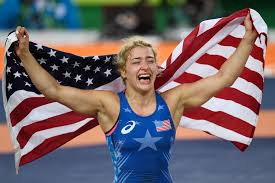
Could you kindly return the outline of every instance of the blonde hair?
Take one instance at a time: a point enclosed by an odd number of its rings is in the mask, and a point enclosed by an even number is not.
[[[118,70],[120,73],[125,70],[126,62],[128,57],[131,50],[137,47],[146,47],[151,48],[154,55],[155,60],[157,63],[157,55],[156,51],[151,44],[144,40],[144,38],[140,36],[134,36],[124,39],[123,40],[124,43],[121,47],[119,52],[117,56],[117,60],[116,65],[117,63]],[[124,82],[125,84],[125,78],[122,78]]]

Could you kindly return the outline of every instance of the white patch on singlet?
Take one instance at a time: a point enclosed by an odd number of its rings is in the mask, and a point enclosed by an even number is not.
[[[121,129],[121,133],[125,135],[126,134],[130,133],[134,128],[136,124],[136,122],[131,120],[132,121],[128,121],[126,124],[126,126],[125,126]]]

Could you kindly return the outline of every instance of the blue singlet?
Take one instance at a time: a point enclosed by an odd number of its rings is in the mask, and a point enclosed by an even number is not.
[[[167,105],[161,96],[156,92],[156,98],[157,106],[154,113],[145,117],[137,115],[131,108],[123,92],[119,93],[120,101],[120,111],[118,119],[115,125],[110,131],[106,133],[106,138],[108,147],[111,154],[113,163],[115,176],[114,179],[114,183],[168,183],[172,182],[168,167],[171,154],[171,147],[175,139],[175,128]]]

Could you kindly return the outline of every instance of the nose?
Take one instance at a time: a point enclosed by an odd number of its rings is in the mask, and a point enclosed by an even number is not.
[[[149,66],[147,62],[146,61],[142,61],[141,64],[141,69],[144,69],[145,70],[149,68]]]

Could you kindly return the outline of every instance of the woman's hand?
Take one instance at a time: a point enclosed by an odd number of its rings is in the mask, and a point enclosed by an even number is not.
[[[255,42],[258,35],[258,34],[256,30],[253,26],[253,25],[250,14],[249,12],[244,21],[245,30],[246,30],[244,37],[244,38],[247,42],[247,43],[251,44],[255,44],[253,43]]]
[[[18,26],[16,29],[16,35],[18,39],[18,44],[15,49],[17,55],[20,59],[25,57],[26,56],[30,53],[29,50],[29,36],[28,32],[25,27]]]

